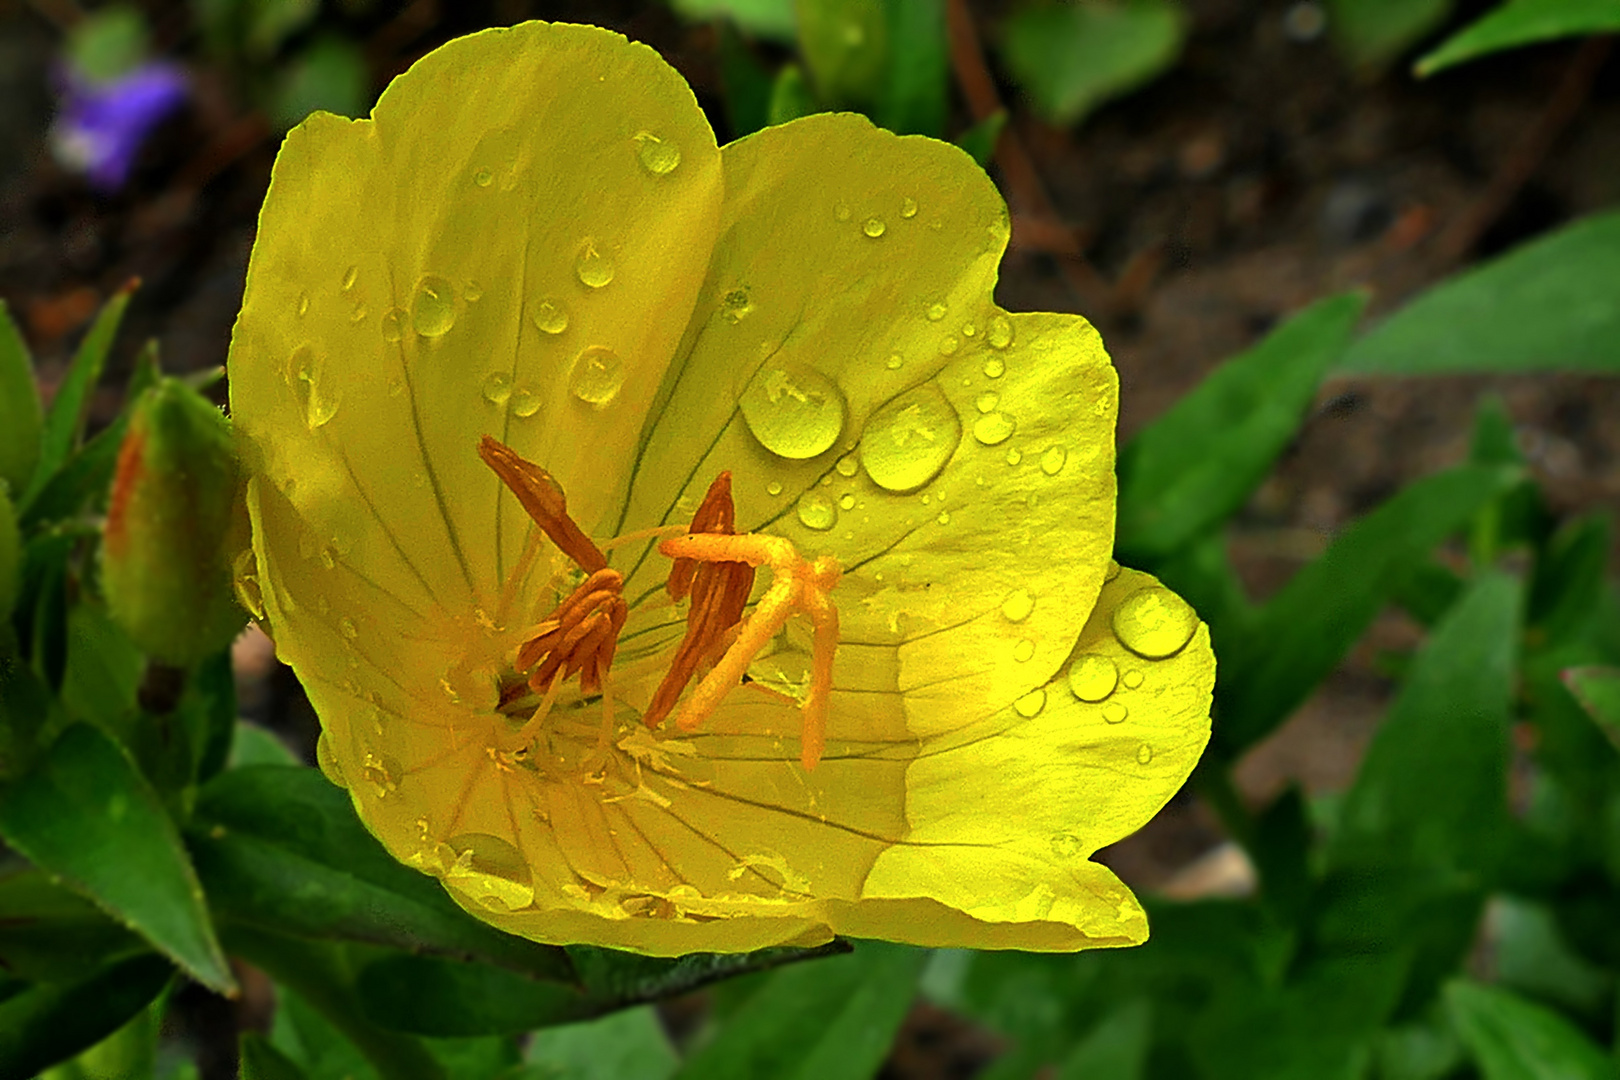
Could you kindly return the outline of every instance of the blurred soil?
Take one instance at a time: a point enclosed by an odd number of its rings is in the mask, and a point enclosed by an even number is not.
[[[1567,42],[1507,54],[1416,83],[1401,67],[1376,75],[1349,72],[1323,37],[1302,41],[1288,32],[1289,1],[1190,0],[1192,39],[1177,70],[1070,131],[1046,127],[1015,106],[1011,130],[1031,157],[1054,210],[1046,216],[1012,194],[1015,230],[997,297],[1010,310],[1081,310],[1100,324],[1122,378],[1122,438],[1160,413],[1220,361],[1257,341],[1277,321],[1315,298],[1351,287],[1371,291],[1373,319],[1452,270],[1582,214],[1620,203],[1620,58],[1608,57],[1565,128],[1548,122],[1579,47]],[[159,337],[170,372],[222,364],[277,139],[261,117],[244,110],[221,73],[198,69],[196,102],[151,141],[131,186],[116,198],[97,198],[50,161],[43,138],[50,116],[45,69],[60,32],[45,15],[64,5],[0,0],[0,292],[20,315],[50,385],[99,302],[133,274],[144,279],[94,413],[104,421],[118,407],[119,382],[142,339]],[[1326,388],[1298,440],[1234,525],[1230,552],[1257,597],[1272,591],[1345,525],[1412,480],[1463,459],[1476,406],[1487,393],[1503,396],[1555,514],[1572,515],[1620,503],[1620,379],[1566,377],[1335,381]],[[683,26],[662,6],[625,3],[438,3],[416,0],[343,24],[367,48],[376,87],[443,40],[482,26],[534,17],[603,23],[656,47],[691,81],[722,139],[728,138],[713,29]],[[1293,779],[1315,794],[1347,785],[1391,690],[1373,662],[1381,649],[1411,647],[1417,628],[1390,614],[1293,720],[1241,763],[1237,781],[1250,798],[1267,798]],[[1222,841],[1212,817],[1185,792],[1140,834],[1108,850],[1106,858],[1134,887],[1159,888]],[[920,1009],[885,1076],[968,1076],[996,1052],[986,1037]],[[291,675],[276,666],[261,641],[242,643],[244,711],[285,731],[312,758],[315,723]],[[1459,252],[1447,234],[1505,169],[1528,169],[1529,178]],[[196,45],[184,4],[148,2],[158,46],[188,55]],[[1079,240],[1085,265],[1051,256],[1053,230]],[[998,3],[969,5],[992,52]],[[1538,134],[1555,136],[1545,154],[1522,150]],[[1454,26],[1489,5],[1463,2]],[[953,131],[972,120],[958,94]]]

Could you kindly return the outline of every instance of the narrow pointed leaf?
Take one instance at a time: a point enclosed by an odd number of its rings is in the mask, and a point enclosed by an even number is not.
[[[1610,741],[1620,748],[1620,667],[1593,667],[1570,668],[1563,675],[1564,682]]]
[[[1445,999],[1452,1022],[1486,1080],[1613,1080],[1616,1074],[1614,1063],[1592,1040],[1562,1016],[1506,990],[1458,980],[1446,986]]]
[[[1415,65],[1416,74],[1424,78],[1444,69],[1501,51],[1573,36],[1620,31],[1620,4],[1613,0],[1508,0],[1445,40],[1440,46],[1422,57]]]
[[[240,1080],[306,1080],[307,1074],[293,1061],[257,1032],[245,1032],[240,1036]]]
[[[29,482],[39,456],[43,417],[41,404],[32,369],[32,360],[22,336],[11,317],[4,301],[0,299],[0,480],[9,485],[12,498],[19,499]]]
[[[36,984],[0,1001],[0,1078],[28,1078],[98,1043],[128,1022],[159,994],[173,974],[173,968],[161,958],[151,954],[127,960],[75,981]]]

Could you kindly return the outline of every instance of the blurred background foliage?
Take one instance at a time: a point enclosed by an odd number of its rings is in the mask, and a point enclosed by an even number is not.
[[[82,5],[69,0],[0,1],[0,838],[0,1077],[889,1077],[1501,1079],[1615,1077],[1620,1055],[1620,619],[1613,510],[1620,488],[1620,73],[1608,52],[1620,0],[983,0],[677,0],[641,3],[228,0]],[[997,298],[1010,309],[1079,310],[1102,327],[1124,381],[1117,556],[1180,589],[1210,623],[1220,663],[1213,745],[1191,784],[1143,833],[1101,854],[1148,902],[1153,938],[1140,949],[1062,956],[918,950],[861,941],[822,950],[656,962],[587,948],[543,949],[471,921],[432,882],[388,859],[317,770],[308,703],[230,598],[232,516],[191,510],[149,548],[197,556],[131,565],[107,501],[122,447],[138,445],[160,477],[130,505],[190,505],[231,476],[219,370],[277,134],[317,108],[360,117],[389,78],[449,36],[530,16],[603,23],[656,46],[690,79],[723,141],[821,109],[856,109],[892,130],[955,140],[991,172],[1012,205],[1014,238]]]

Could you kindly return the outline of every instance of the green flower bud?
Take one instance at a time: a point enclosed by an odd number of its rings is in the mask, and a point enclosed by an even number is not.
[[[226,646],[245,623],[246,615],[234,600],[230,566],[239,471],[229,424],[212,404],[178,380],[165,378],[144,393],[135,407],[119,453],[102,548],[102,585],[111,613],[138,646],[155,659],[171,665],[189,665]]]

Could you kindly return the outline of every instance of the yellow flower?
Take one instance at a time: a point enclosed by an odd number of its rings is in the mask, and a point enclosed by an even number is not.
[[[1206,743],[1214,661],[1197,615],[1147,575],[1113,567],[1115,375],[1094,329],[1074,315],[1003,313],[991,297],[1009,223],[998,192],[962,151],[934,140],[891,136],[854,115],[817,115],[719,147],[684,81],[651,50],[598,28],[532,23],[451,41],[392,83],[367,121],[316,114],[288,135],[275,166],[230,353],[231,404],[248,471],[254,548],[237,565],[241,586],[322,717],[321,763],[391,853],[432,875],[478,918],[538,941],[599,944],[663,955],[821,942],[835,933],[935,945],[1062,950],[1141,943],[1147,922],[1129,889],[1088,855],[1143,825],[1185,780]]]

